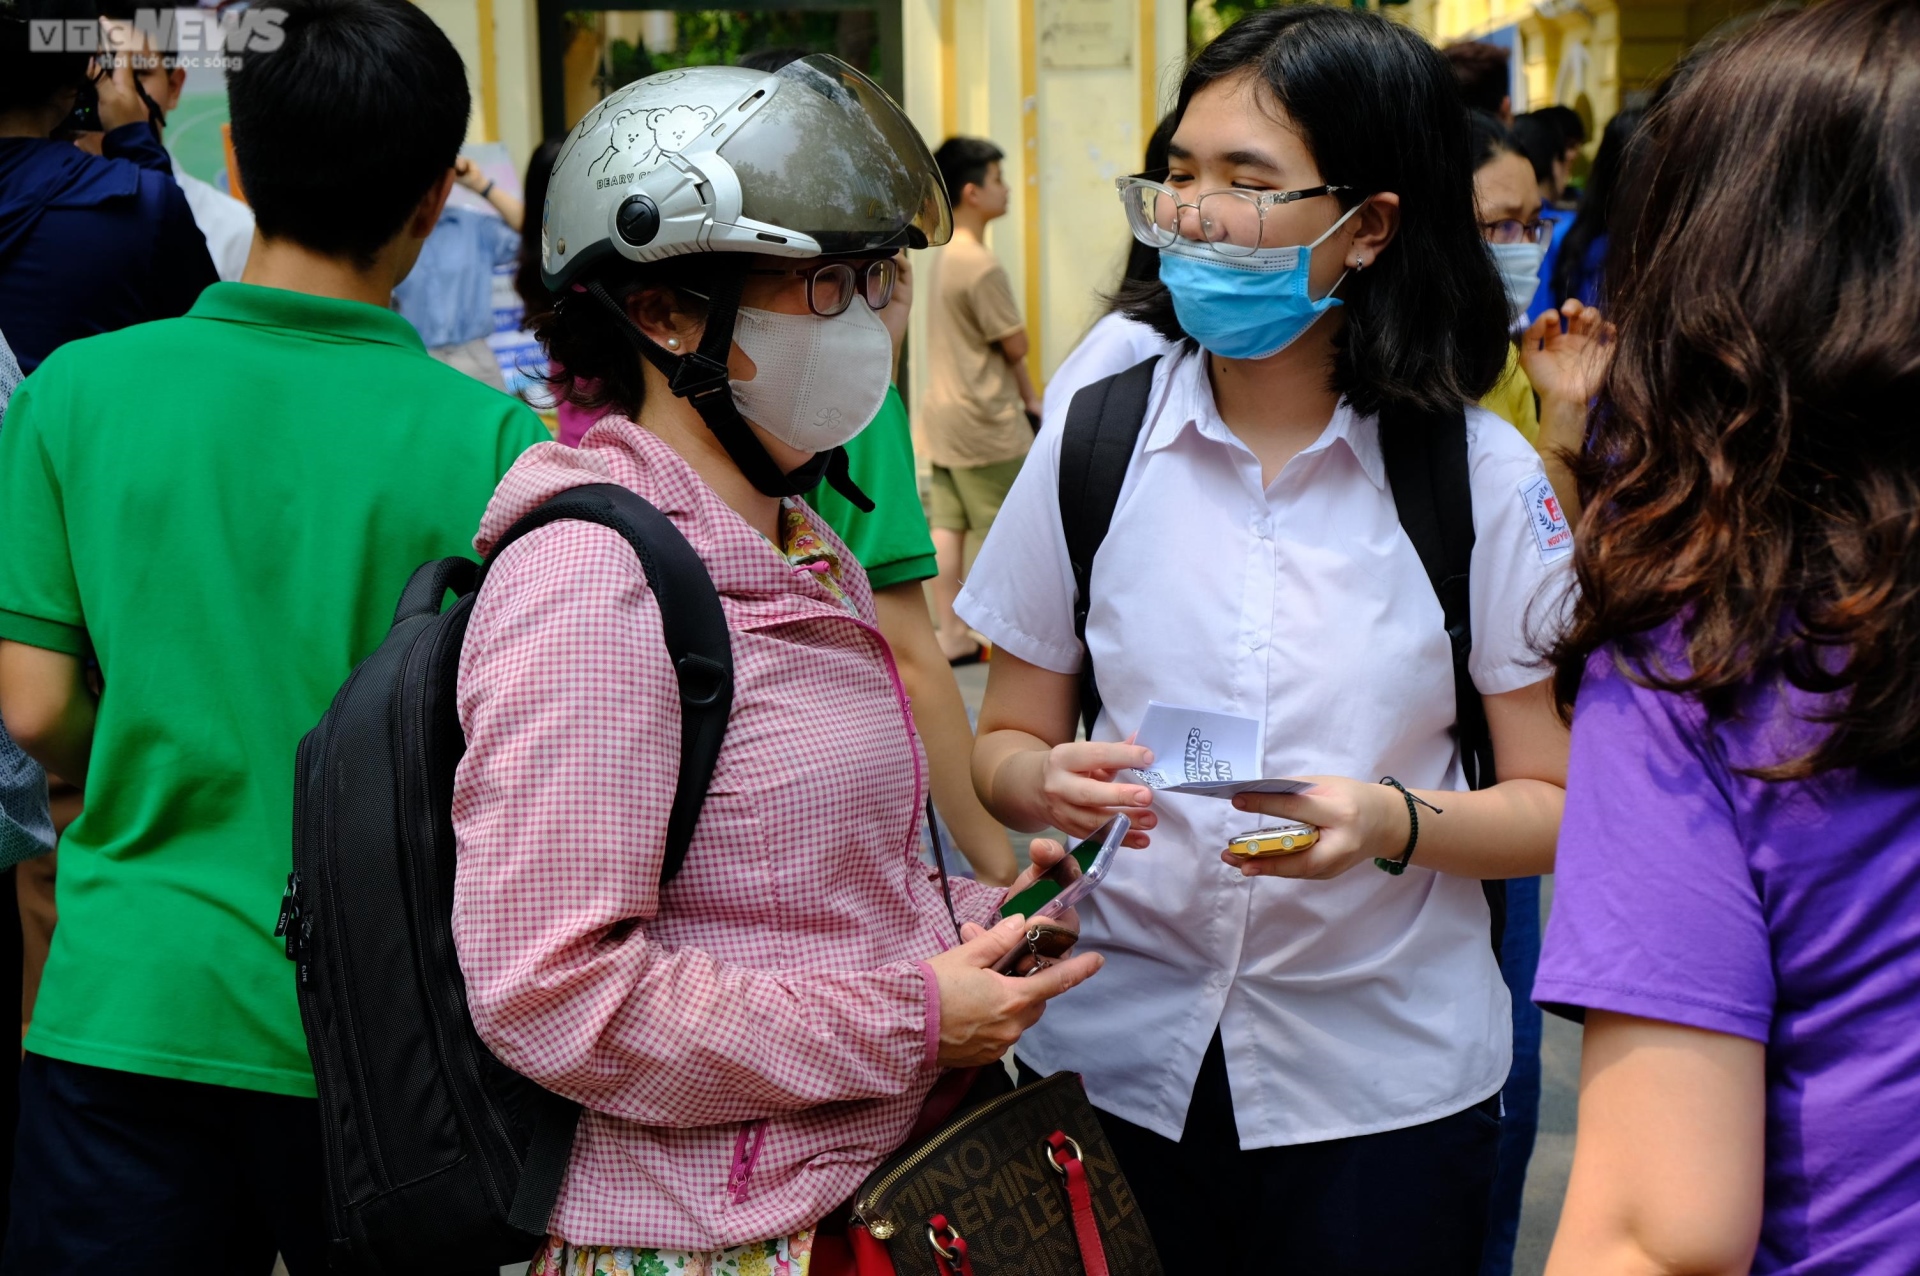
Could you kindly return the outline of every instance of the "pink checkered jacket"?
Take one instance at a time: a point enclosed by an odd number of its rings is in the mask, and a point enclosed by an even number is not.
[[[472,617],[460,666],[459,709],[469,747],[457,775],[453,810],[459,854],[453,927],[477,1031],[506,1064],[586,1107],[550,1230],[572,1243],[709,1250],[790,1234],[829,1213],[902,1141],[937,1074],[938,992],[923,960],[955,942],[938,886],[916,856],[926,780],[923,755],[864,575],[836,539],[857,620],[808,571],[797,571],[659,439],[628,421],[609,417],[577,450],[550,443],[529,449],[502,480],[474,542],[482,552],[521,515],[558,490],[611,479],[646,497],[670,517],[708,564],[731,629],[737,681],[728,733],[684,869],[664,893],[657,885],[678,760],[679,702],[655,604],[633,551],[612,531],[575,522],[550,525],[510,546],[492,570]],[[956,878],[954,898],[962,920],[988,921],[1003,893]]]

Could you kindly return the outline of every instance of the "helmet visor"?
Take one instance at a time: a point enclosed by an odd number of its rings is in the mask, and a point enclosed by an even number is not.
[[[921,136],[884,91],[848,65],[828,55],[813,55],[791,63],[777,74],[786,83],[718,152],[740,176],[744,217],[808,234],[819,241],[825,254],[855,253],[944,244],[951,236],[951,218],[943,183]]]

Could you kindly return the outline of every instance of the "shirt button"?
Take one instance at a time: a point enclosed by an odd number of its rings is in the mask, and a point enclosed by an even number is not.
[[[1252,530],[1257,537],[1265,539],[1271,535],[1271,527],[1269,521],[1264,518],[1255,518],[1251,524]]]

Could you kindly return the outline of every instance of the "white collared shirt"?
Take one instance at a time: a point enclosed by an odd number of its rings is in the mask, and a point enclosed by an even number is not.
[[[1175,347],[1150,326],[1116,311],[1101,317],[1049,377],[1043,397],[1042,430],[1052,427],[1056,432],[1063,426],[1065,415],[1076,392],[1088,385],[1125,370],[1153,356],[1171,353]]]
[[[1414,1126],[1462,1110],[1498,1091],[1510,1067],[1510,1003],[1492,952],[1481,884],[1413,867],[1395,878],[1364,864],[1329,882],[1244,877],[1218,859],[1230,836],[1272,822],[1205,796],[1160,795],[1151,847],[1123,852],[1099,891],[1081,909],[1083,947],[1106,955],[1103,972],[1054,1002],[1017,1051],[1039,1071],[1077,1070],[1098,1107],[1177,1140],[1203,1054],[1217,1025],[1223,1037],[1242,1147],[1289,1145]],[[1093,738],[1119,740],[1138,727],[1150,699],[1261,719],[1264,775],[1394,776],[1416,789],[1464,788],[1453,739],[1454,693],[1441,609],[1413,545],[1400,529],[1374,422],[1342,402],[1320,436],[1263,489],[1259,460],[1219,419],[1203,359],[1189,352],[1157,368],[1143,438],[1093,570],[1087,638],[1105,705]],[[1514,428],[1477,407],[1467,413],[1476,542],[1471,563],[1472,676],[1484,696],[1516,690],[1547,677],[1528,639],[1567,591],[1569,550],[1535,534],[1541,461]],[[1059,428],[1043,433],[999,515],[957,605],[961,616],[999,647],[1053,672],[1076,673],[1081,655],[1072,630],[1073,583],[1058,510]]]
[[[176,160],[173,165],[174,176],[187,200],[191,213],[206,242],[218,276],[222,281],[232,282],[240,279],[249,255],[256,220],[249,206],[184,170]]]

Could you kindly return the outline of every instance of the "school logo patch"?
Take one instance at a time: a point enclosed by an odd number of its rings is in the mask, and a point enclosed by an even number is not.
[[[1542,561],[1550,564],[1570,555],[1573,550],[1573,537],[1571,528],[1550,481],[1543,475],[1521,481],[1518,491]]]

